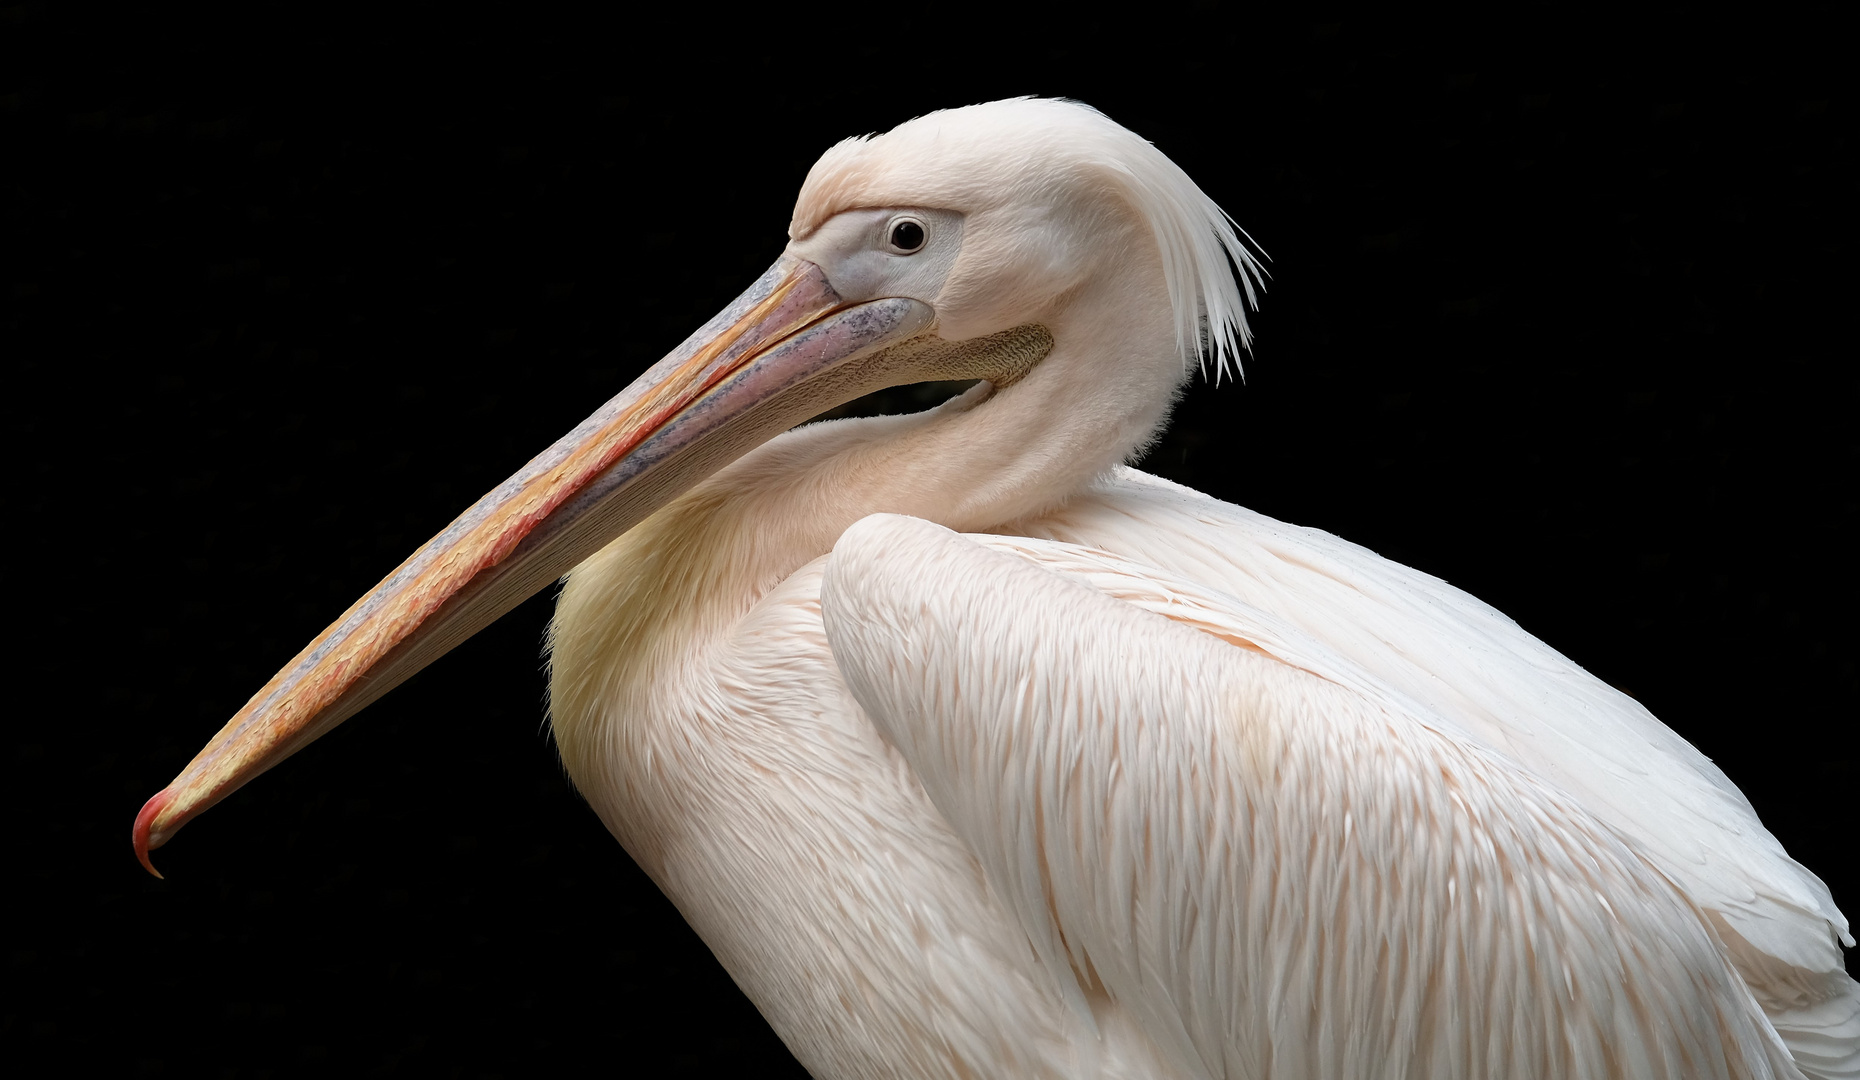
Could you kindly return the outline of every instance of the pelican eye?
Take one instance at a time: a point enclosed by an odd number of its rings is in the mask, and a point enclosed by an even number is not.
[[[926,241],[926,232],[923,224],[919,221],[909,218],[902,218],[893,222],[889,228],[888,241],[896,253],[911,254],[921,249]]]

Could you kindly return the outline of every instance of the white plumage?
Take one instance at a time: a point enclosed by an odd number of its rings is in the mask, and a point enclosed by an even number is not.
[[[1774,980],[1754,986],[1808,1065],[1820,1031],[1857,1067],[1860,1006],[1834,938],[1846,925],[1819,881],[1789,858],[1722,773],[1638,706],[1461,591],[1323,533],[1282,524],[1126,469],[1091,480],[1138,441],[1099,437],[1099,457],[1028,482],[995,441],[1039,426],[1000,409],[1092,410],[1079,369],[1140,365],[1129,352],[1073,345],[1057,327],[1055,354],[989,402],[958,401],[928,416],[819,425],[774,440],[629,534],[571,576],[554,627],[554,722],[571,773],[617,836],[670,895],[805,1064],[822,1076],[1792,1076],[1790,1058],[1742,982],[1780,961],[1795,971],[1795,996]],[[1031,236],[1049,227],[1052,193],[937,154],[957,141],[973,156],[1032,148],[987,130],[1033,124],[1116,158],[1095,114],[1054,102],[1017,102],[934,116],[824,156],[800,201],[797,235],[846,206],[951,206],[966,211],[965,247],[992,218]],[[1164,255],[1229,306],[1199,303],[1215,344],[1243,334],[1232,274]],[[1149,198],[1143,214],[1200,239],[1216,231],[1178,184],[1174,199]],[[990,516],[965,504],[1006,473],[1020,501]],[[962,536],[882,509],[1011,536]],[[1070,253],[1077,240],[1040,238],[1033,251]]]
[[[916,770],[943,816],[981,860],[1058,983],[1081,972],[1136,1015],[1184,1076],[1604,1076],[1624,1064],[1626,1075],[1766,1075],[1786,1064],[1687,900],[1569,796],[1458,736],[1267,616],[1142,566],[1047,542],[988,543],[1023,559],[1004,558],[908,518],[872,518],[854,527],[831,562],[822,598],[831,642],[858,700]],[[1117,600],[1036,568],[1044,565],[1112,587]],[[1724,1039],[1749,1059],[1720,1064]],[[1286,661],[1315,653],[1317,672]]]
[[[1790,858],[1723,773],[1639,706],[1465,593],[1337,538],[1275,521],[1122,467],[1154,435],[1194,361],[1237,359],[1256,270],[1227,217],[1153,147],[1091,110],[1061,101],[1015,100],[935,114],[828,151],[802,188],[784,261],[710,327],[438,537],[275,680],[137,821],[144,848],[399,678],[483,598],[600,526],[613,491],[643,491],[653,512],[573,570],[551,629],[553,725],[570,775],[616,837],[666,892],[803,1063],[819,1077],[1860,1077],[1860,989],[1841,967],[1848,926],[1821,882]],[[741,448],[866,386],[964,375],[990,380],[928,413],[808,425]],[[749,431],[683,494],[670,468],[734,423]],[[884,347],[817,345],[850,326]]]

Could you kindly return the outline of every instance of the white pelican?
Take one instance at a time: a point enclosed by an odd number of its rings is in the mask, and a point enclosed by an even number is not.
[[[552,629],[552,717],[568,771],[607,826],[680,909],[804,1065],[819,1077],[1860,1077],[1860,988],[1841,969],[1847,924],[1819,879],[1789,858],[1722,772],[1641,708],[1467,594],[1324,533],[1283,524],[1122,467],[1154,435],[1196,363],[1228,364],[1244,342],[1255,267],[1227,217],[1157,149],[1094,111],[1070,102],[1020,99],[933,114],[827,151],[801,189],[785,254],[745,294],[648,373],[425,545],[278,673],[136,819],[141,858],[193,817],[571,568]],[[960,377],[981,383],[920,415],[793,425],[879,386]]]

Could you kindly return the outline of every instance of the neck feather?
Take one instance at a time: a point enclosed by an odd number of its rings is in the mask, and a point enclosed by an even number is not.
[[[653,675],[702,640],[720,640],[763,595],[805,564],[829,552],[847,527],[871,513],[918,516],[960,531],[994,531],[1052,509],[1145,446],[1164,421],[1185,373],[1153,245],[1095,276],[1039,319],[1054,335],[1054,348],[1023,379],[988,396],[982,387],[926,413],[812,423],[771,440],[675,500],[578,567],[566,581],[550,631],[552,712],[565,763],[585,793],[604,769],[606,714],[644,713]]]

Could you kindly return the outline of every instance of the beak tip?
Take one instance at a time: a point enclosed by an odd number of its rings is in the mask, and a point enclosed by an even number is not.
[[[133,829],[133,844],[139,862],[150,874],[159,879],[164,876],[153,867],[149,853],[152,847],[159,847],[167,838],[159,835],[151,845],[151,831],[155,818],[173,800],[173,793],[165,788],[147,801],[137,816]]]

